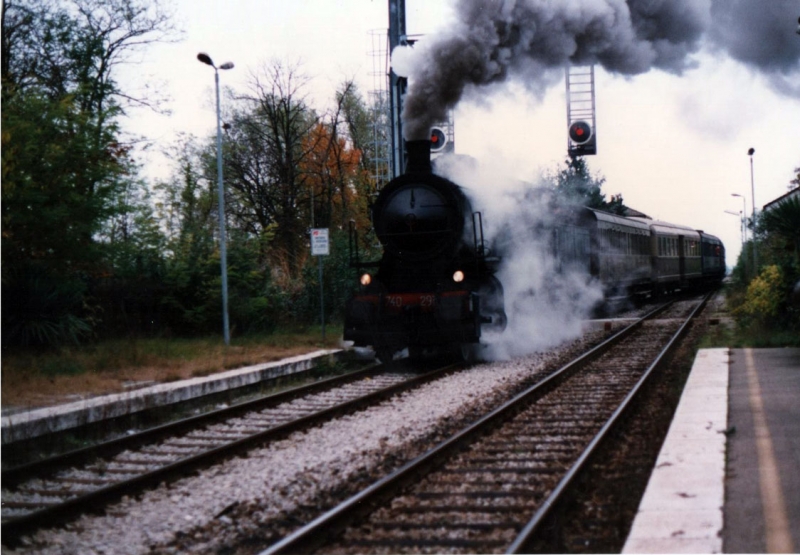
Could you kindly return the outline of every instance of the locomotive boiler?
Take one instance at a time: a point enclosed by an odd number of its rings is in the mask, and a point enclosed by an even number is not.
[[[500,260],[491,254],[484,240],[481,212],[474,212],[463,188],[432,172],[429,140],[407,142],[408,163],[406,173],[390,181],[379,193],[372,207],[372,220],[375,233],[383,248],[382,258],[376,263],[361,262],[357,255],[351,256],[352,264],[360,270],[360,290],[347,303],[343,339],[353,341],[356,346],[372,346],[381,361],[390,361],[398,351],[407,348],[411,357],[416,358],[427,352],[447,350],[467,359],[486,328],[503,329],[506,320],[501,285],[494,275]],[[358,244],[351,229],[351,245]]]

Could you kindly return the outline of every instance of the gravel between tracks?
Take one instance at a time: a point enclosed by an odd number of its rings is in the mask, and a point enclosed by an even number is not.
[[[13,550],[3,547],[3,553],[71,554],[84,553],[124,554],[193,552],[202,553],[258,551],[273,534],[282,534],[300,525],[296,513],[322,510],[351,491],[356,484],[371,483],[376,474],[398,466],[431,446],[443,432],[472,419],[480,412],[506,396],[522,381],[566,360],[586,345],[600,340],[600,333],[589,333],[584,338],[542,354],[536,354],[506,362],[487,363],[424,386],[378,406],[291,436],[268,447],[252,451],[247,458],[237,458],[189,477],[144,493],[137,500],[125,499],[109,507],[103,516],[82,516],[62,529],[44,530],[25,540],[26,545]]]

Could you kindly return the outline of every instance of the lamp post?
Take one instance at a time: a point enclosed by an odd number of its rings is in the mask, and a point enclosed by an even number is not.
[[[737,197],[741,197],[743,204],[743,208],[740,213],[742,220],[741,219],[742,229],[743,243],[745,243],[747,239],[746,228],[746,200],[744,195],[734,193],[730,196]]]
[[[754,189],[754,174],[753,157],[755,149],[751,147],[748,151],[748,154],[750,158],[751,182],[752,208],[752,221],[754,228],[752,237],[753,263],[753,268],[754,276],[758,274],[757,240],[756,230],[757,226],[756,221],[756,209]]]
[[[745,239],[744,232],[743,217],[744,217],[742,212],[736,212],[729,210],[724,210],[725,213],[739,217],[740,228],[740,232],[742,236],[742,248],[744,248]]]
[[[199,53],[196,59],[214,68],[215,74],[216,107],[217,125],[217,157],[218,191],[218,206],[219,216],[221,269],[222,287],[223,321],[224,340],[226,347],[230,342],[230,331],[229,326],[228,303],[227,264],[224,198],[221,139],[220,104],[218,69],[226,70],[234,68],[233,62],[227,62],[217,67],[207,53]]]

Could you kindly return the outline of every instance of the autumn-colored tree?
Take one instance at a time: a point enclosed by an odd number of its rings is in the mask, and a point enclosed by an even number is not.
[[[344,138],[333,136],[334,128],[319,122],[304,140],[304,148],[308,153],[300,167],[305,176],[313,202],[311,208],[313,227],[332,227],[345,228],[349,217],[354,216],[350,208],[356,193],[355,182],[359,174],[360,153],[356,150],[349,148]]]

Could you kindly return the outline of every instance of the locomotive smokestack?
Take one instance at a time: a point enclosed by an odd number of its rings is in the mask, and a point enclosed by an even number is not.
[[[432,173],[431,154],[431,141],[426,139],[421,140],[414,140],[406,141],[407,160],[406,173]]]

